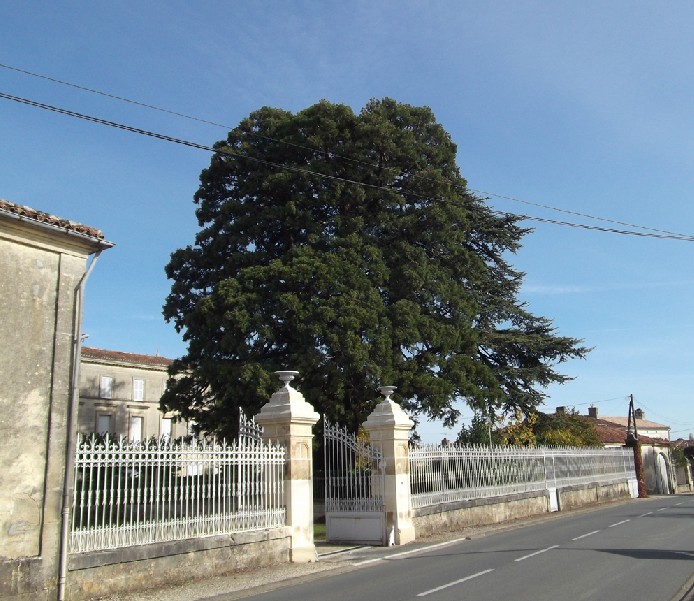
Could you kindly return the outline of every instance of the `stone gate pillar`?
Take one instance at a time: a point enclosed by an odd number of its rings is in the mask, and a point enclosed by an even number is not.
[[[299,563],[315,561],[316,555],[313,534],[313,490],[312,486],[313,434],[313,426],[320,417],[299,391],[291,387],[290,383],[299,372],[293,371],[274,372],[283,383],[283,387],[273,394],[267,404],[263,406],[255,421],[264,427],[263,440],[284,444],[286,448],[286,455],[284,489],[287,523],[291,533],[291,545],[290,558],[292,562]]]
[[[385,398],[374,410],[363,424],[365,430],[369,433],[371,445],[381,450],[385,464],[386,537],[390,540],[391,532],[394,536],[394,543],[399,545],[413,541],[416,537],[411,514],[409,464],[409,434],[415,423],[403,412],[399,405],[390,399],[390,395],[395,391],[395,386],[382,386],[379,390]]]

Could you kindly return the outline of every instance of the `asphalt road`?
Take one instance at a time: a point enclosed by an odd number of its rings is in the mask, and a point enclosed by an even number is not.
[[[459,601],[463,600],[486,601],[505,599],[516,601],[667,601],[690,598],[691,592],[686,592],[694,574],[694,495],[682,495],[645,499],[573,514],[473,539],[388,549],[373,549],[352,555],[348,568],[304,581],[289,581],[271,591],[247,590],[243,593],[214,595],[215,601],[224,601],[241,597],[261,601]]]

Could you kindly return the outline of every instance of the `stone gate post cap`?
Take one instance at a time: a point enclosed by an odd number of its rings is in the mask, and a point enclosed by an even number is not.
[[[415,423],[407,416],[398,403],[394,402],[390,397],[397,388],[394,386],[382,386],[378,388],[380,392],[385,398],[376,407],[363,424],[367,430],[387,427],[391,427],[400,430],[404,429],[411,430]]]
[[[306,423],[316,423],[320,417],[311,404],[306,401],[302,393],[292,387],[289,383],[300,373],[296,371],[282,370],[273,373],[285,384],[271,396],[269,402],[262,407],[255,419],[258,424],[265,424],[276,420]]]

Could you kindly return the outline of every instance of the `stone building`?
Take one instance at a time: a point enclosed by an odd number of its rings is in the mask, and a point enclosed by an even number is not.
[[[78,364],[83,293],[89,274],[101,252],[113,246],[99,230],[4,200],[0,200],[0,304],[3,308],[0,333],[0,599],[55,599],[64,583],[66,570],[66,551],[60,540],[65,525],[62,519],[64,500],[69,496],[68,459],[77,410],[76,371]]]
[[[165,389],[168,376],[167,368],[173,360],[157,355],[149,355],[82,347],[80,370],[79,430],[80,434],[107,433],[133,441],[164,437],[175,439],[189,434],[188,422],[177,422],[172,414],[165,414],[159,411],[159,401]]]

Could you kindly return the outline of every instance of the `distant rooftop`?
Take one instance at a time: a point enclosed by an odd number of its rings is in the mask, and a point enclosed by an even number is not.
[[[0,213],[6,213],[18,219],[45,225],[64,230],[68,233],[72,233],[91,238],[96,240],[108,246],[113,246],[113,243],[106,241],[103,232],[96,228],[84,225],[80,223],[55,216],[45,212],[39,211],[30,207],[14,203],[0,198]]]
[[[169,366],[174,360],[157,355],[149,355],[132,353],[117,351],[99,349],[91,347],[82,347],[82,357],[86,358],[123,363],[133,363],[142,365],[161,366]]]
[[[626,440],[627,427],[626,422],[622,425],[611,420],[618,419],[609,417],[603,418],[591,418],[583,416],[583,419],[588,421],[595,429],[602,444],[619,444],[624,445]],[[638,439],[641,444],[648,444],[666,445],[670,442],[664,439],[645,436],[639,433]],[[639,423],[637,429],[643,426]],[[646,420],[637,420],[641,422]]]
[[[644,419],[638,418],[636,420],[637,429],[641,429],[652,430],[656,429],[669,430],[669,426]],[[624,416],[617,417],[601,417],[600,419],[616,424],[625,428],[628,427],[628,417]]]

